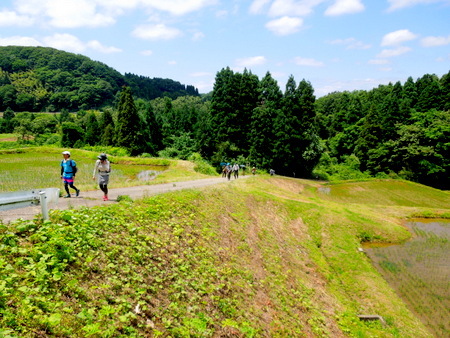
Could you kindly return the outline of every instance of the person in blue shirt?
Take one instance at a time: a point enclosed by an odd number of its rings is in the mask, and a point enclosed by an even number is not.
[[[63,180],[64,186],[66,193],[65,198],[70,198],[71,196],[69,189],[69,187],[75,190],[77,198],[79,196],[80,190],[74,186],[74,181],[77,170],[76,163],[74,160],[70,159],[71,155],[69,151],[63,151],[62,154],[64,158],[61,162],[61,179]]]

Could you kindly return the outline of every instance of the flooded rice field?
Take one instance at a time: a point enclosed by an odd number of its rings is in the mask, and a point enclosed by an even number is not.
[[[408,305],[412,312],[418,315],[433,334],[438,337],[450,337],[450,219],[416,219],[407,221],[406,225],[413,234],[413,239],[401,245],[378,246],[369,244],[364,246],[365,251],[378,270]]]

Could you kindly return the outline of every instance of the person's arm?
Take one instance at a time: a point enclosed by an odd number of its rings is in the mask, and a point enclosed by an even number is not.
[[[63,162],[62,161],[60,165],[61,167],[61,178],[63,176],[64,170]]]
[[[99,164],[99,162],[101,161],[97,160],[94,167],[93,175],[93,179],[95,179],[95,176],[97,172]]]

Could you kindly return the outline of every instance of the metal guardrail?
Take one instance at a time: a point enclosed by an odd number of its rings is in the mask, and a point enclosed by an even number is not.
[[[12,192],[4,193],[0,193],[0,211],[4,211],[12,209],[27,207],[35,205],[41,205],[43,218],[44,220],[48,219],[48,203],[57,203],[60,193],[60,189],[56,188],[50,188],[46,189]]]

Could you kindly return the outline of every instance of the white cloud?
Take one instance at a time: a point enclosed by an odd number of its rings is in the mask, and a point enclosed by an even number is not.
[[[92,40],[85,43],[75,36],[70,34],[54,34],[54,35],[45,37],[40,41],[32,37],[20,36],[13,36],[5,38],[0,38],[0,45],[3,46],[13,45],[24,46],[37,46],[50,47],[71,52],[80,53],[85,51],[88,49],[94,50],[103,53],[112,53],[121,52],[121,49],[114,47],[109,47],[102,45],[98,40]]]
[[[254,0],[250,6],[249,11],[252,14],[260,14],[262,13],[264,8],[270,1],[271,0]]]
[[[18,36],[10,36],[12,37],[0,38],[0,46],[34,46],[32,47],[39,46],[43,46],[42,43],[35,39],[30,37]]]
[[[16,25],[24,24],[33,20],[42,24],[60,28],[95,27],[109,26],[115,23],[118,16],[122,15],[127,11],[137,10],[155,14],[155,10],[158,11],[168,12],[173,15],[181,16],[217,3],[217,0],[15,0],[15,12],[5,11],[0,12],[0,26],[7,22]]]
[[[289,0],[275,0],[270,7],[268,12],[269,16],[275,17],[280,16],[304,16],[308,15],[312,13],[314,7],[325,1],[323,0],[305,0],[301,1]]]
[[[18,0],[16,8],[19,13],[35,17],[35,19],[49,24],[55,27],[62,28],[93,27],[106,26],[115,23],[115,17],[110,13],[98,13],[99,9],[95,1],[87,0]]]
[[[265,25],[267,29],[278,35],[287,35],[292,34],[298,31],[302,25],[303,24],[303,20],[301,18],[284,16],[278,19],[270,21]]]
[[[86,45],[86,47],[105,54],[109,54],[114,53],[121,52],[122,50],[118,48],[110,46],[105,46],[98,41],[96,40],[90,40]]]
[[[30,17],[25,15],[20,15],[13,11],[6,10],[2,10],[1,12],[0,10],[0,26],[23,26],[23,27],[32,25],[34,20]]]
[[[386,34],[382,39],[381,46],[392,46],[399,45],[404,42],[416,39],[417,35],[413,34],[413,33],[406,29],[401,29],[403,30],[399,30]]]
[[[342,45],[346,46],[346,49],[357,49],[361,50],[368,49],[372,47],[370,44],[366,44],[353,38],[348,38],[346,39],[338,39],[330,41],[329,43],[335,45]]]
[[[152,40],[168,40],[176,38],[182,35],[181,31],[175,28],[169,27],[164,24],[158,24],[154,25],[142,25],[137,27],[131,34],[136,37],[141,39]]]
[[[445,37],[443,36],[428,36],[430,37],[426,37],[421,40],[421,45],[425,47],[431,47],[442,46],[450,44],[450,36]]]
[[[410,7],[421,4],[440,3],[438,2],[447,3],[450,1],[446,0],[388,0],[388,1],[390,5],[388,9],[388,11],[393,11],[405,8]]]
[[[151,50],[143,50],[145,51],[141,51],[140,54],[145,56],[149,56],[153,55],[153,51]]]
[[[412,50],[410,49],[412,48],[401,46],[395,49],[389,49],[381,50],[383,51],[376,56],[379,58],[388,58],[398,56],[408,52]]]
[[[237,66],[242,67],[250,67],[265,64],[267,61],[265,57],[263,56],[253,56],[255,57],[250,57],[238,59],[236,61]]]
[[[43,39],[46,45],[54,48],[78,53],[82,52],[86,50],[86,44],[82,42],[79,38],[73,35],[69,34],[54,34],[56,35],[46,37]]]
[[[168,12],[174,15],[184,15],[194,11],[197,11],[207,6],[215,5],[218,2],[215,0],[141,0],[142,4],[146,7]]]
[[[351,14],[360,12],[364,10],[365,8],[363,4],[362,5],[361,0],[335,0],[334,4],[327,8],[325,12],[325,15],[330,16],[337,16],[345,14]]]
[[[316,67],[320,67],[324,66],[324,63],[320,61],[318,61],[312,58],[307,58],[297,57],[294,59],[294,63],[300,66]]]
[[[166,62],[170,65],[177,65],[177,61],[173,60]]]

